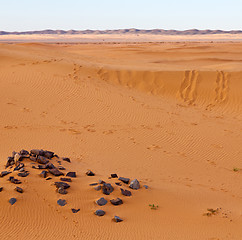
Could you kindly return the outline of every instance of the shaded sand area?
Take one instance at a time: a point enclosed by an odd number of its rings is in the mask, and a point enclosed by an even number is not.
[[[71,163],[63,161],[64,173],[75,171],[78,175],[72,182],[68,194],[63,196],[56,192],[53,183],[60,178],[56,177],[48,181],[38,176],[39,171],[27,165],[30,175],[22,179],[20,186],[25,191],[21,194],[14,191],[15,185],[7,181],[7,177],[0,178],[0,186],[3,190],[0,194],[0,225],[1,239],[160,239],[223,240],[242,239],[242,169],[241,135],[242,125],[241,119],[242,107],[242,43],[187,43],[141,44],[60,44],[25,43],[23,44],[0,44],[0,157],[0,169],[3,170],[8,156],[15,150],[39,148],[54,151],[60,156],[71,158]],[[141,189],[132,190],[132,197],[122,196],[113,179],[108,179],[111,173],[141,181]],[[101,179],[114,185],[115,191],[109,196],[105,196],[88,185]],[[94,201],[103,196],[108,200],[118,197],[123,199],[123,205],[113,207],[110,203],[100,208]],[[107,212],[103,217],[94,216],[94,211],[101,208]],[[125,220],[119,224],[111,220],[116,215]],[[97,174],[92,177],[84,175],[89,168]],[[57,204],[59,198],[64,198],[67,204],[62,207]],[[13,197],[18,200],[12,207],[7,201]],[[151,209],[149,204],[159,205],[157,210]],[[71,208],[81,209],[73,215]],[[216,211],[209,215],[208,208]],[[150,186],[145,190],[144,185]]]

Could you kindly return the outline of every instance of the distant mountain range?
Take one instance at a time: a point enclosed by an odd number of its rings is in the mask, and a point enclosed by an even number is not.
[[[66,31],[62,30],[49,30],[32,31],[16,32],[12,32],[0,31],[0,35],[24,35],[45,34],[59,34],[63,35],[68,34],[144,34],[163,35],[194,35],[221,34],[242,34],[242,30],[233,30],[229,31],[217,30],[203,30],[193,29],[181,31],[175,30],[170,30],[156,29],[148,30],[136,29],[132,28],[130,29],[106,30],[70,30]]]

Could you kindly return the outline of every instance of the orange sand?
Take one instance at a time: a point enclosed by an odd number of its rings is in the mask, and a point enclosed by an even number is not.
[[[5,188],[0,194],[0,225],[1,239],[106,239],[223,240],[242,239],[242,171],[234,172],[233,167],[242,168],[241,136],[242,124],[241,119],[242,107],[242,43],[222,43],[106,44],[25,44],[0,44],[0,158],[0,166],[2,171],[7,158],[13,150],[18,151],[22,149],[41,148],[54,151],[61,156],[71,157],[72,164],[64,162],[63,166],[78,173],[78,178],[74,179],[68,194],[64,196],[58,195],[51,184],[55,180],[47,181],[37,176],[38,170],[30,170],[30,175],[23,180],[22,188],[26,191],[21,195],[13,190],[16,186],[6,181],[7,177],[0,178],[0,186]],[[121,197],[124,201],[123,206],[103,206],[106,216],[98,217],[92,213],[98,208],[94,201],[103,195],[88,185],[100,179],[106,180],[111,173],[116,173],[121,176],[140,179],[141,185],[147,184],[150,188],[133,191],[133,197],[122,197],[117,188],[107,199]],[[221,208],[218,214],[211,217],[202,215],[207,212],[207,208]],[[61,207],[55,203],[60,198],[67,199],[67,206]],[[125,221],[117,224],[111,221],[114,215],[120,216]],[[93,170],[97,175],[93,177],[84,176],[87,169]],[[12,206],[7,202],[10,197],[15,197],[19,200]],[[149,203],[159,205],[158,210],[150,210]],[[73,207],[81,209],[79,213],[74,214],[69,210]]]

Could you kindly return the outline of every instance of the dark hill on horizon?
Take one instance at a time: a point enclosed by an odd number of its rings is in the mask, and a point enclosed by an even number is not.
[[[179,30],[169,30],[157,29],[147,30],[131,28],[132,29],[128,29],[106,30],[70,30],[66,31],[62,30],[49,30],[51,29],[36,31],[10,32],[4,31],[0,31],[0,35],[24,35],[45,34],[59,34],[63,35],[68,34],[143,34],[164,35],[197,35],[218,34],[241,34],[242,30],[233,30],[229,31],[219,30],[203,30],[193,29],[181,31]]]

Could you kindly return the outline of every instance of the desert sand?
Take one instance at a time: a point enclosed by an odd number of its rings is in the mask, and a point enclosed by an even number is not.
[[[3,190],[0,194],[0,225],[1,239],[107,239],[223,240],[242,239],[242,157],[241,145],[242,115],[242,43],[209,43],[180,42],[176,43],[149,43],[129,44],[125,43],[95,44],[0,43],[0,169],[4,170],[7,158],[15,150],[38,148],[55,151],[59,156],[71,158],[71,163],[63,162],[63,166],[77,173],[66,196],[60,196],[53,185],[56,178],[48,181],[38,176],[39,171],[30,168],[30,162],[27,166],[30,173],[28,177],[22,179],[23,194],[13,191],[16,186],[7,181],[7,177],[0,178],[0,186]],[[116,189],[110,196],[103,196],[108,200],[119,196],[125,203],[120,206],[112,206],[109,202],[106,206],[98,207],[94,201],[104,195],[88,185],[101,179],[110,182]],[[132,197],[123,197],[112,179],[108,179],[111,173],[115,173],[123,177],[136,178],[140,181],[141,189],[132,191]],[[93,212],[100,208],[106,211],[106,215],[102,217],[95,216]],[[59,198],[63,198],[68,202],[63,208],[55,203]],[[120,216],[124,221],[117,224],[111,220],[116,215]],[[97,176],[89,177],[84,174],[90,168]],[[208,208],[218,210],[211,216],[206,215]],[[14,196],[17,201],[12,207],[7,201]],[[152,210],[148,204],[154,204],[159,206],[157,210]],[[78,213],[73,214],[70,208],[81,208]]]

